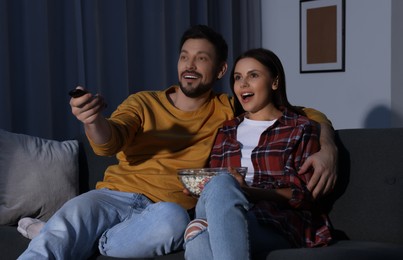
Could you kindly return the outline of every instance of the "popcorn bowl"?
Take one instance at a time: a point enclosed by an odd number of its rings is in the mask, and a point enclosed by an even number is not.
[[[184,186],[191,194],[195,196],[199,196],[203,189],[206,184],[216,175],[226,173],[230,174],[228,168],[223,167],[221,168],[185,168],[177,170],[179,180],[181,181]],[[247,171],[247,167],[238,167],[234,169],[243,176],[245,176]]]

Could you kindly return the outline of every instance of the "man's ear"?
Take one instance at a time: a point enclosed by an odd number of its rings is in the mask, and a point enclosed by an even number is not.
[[[224,62],[221,66],[219,71],[218,72],[217,79],[221,79],[225,74],[228,68],[228,66],[227,62]]]

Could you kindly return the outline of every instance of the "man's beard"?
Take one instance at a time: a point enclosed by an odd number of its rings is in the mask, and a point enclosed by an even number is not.
[[[200,84],[196,87],[191,87],[187,88],[183,86],[182,82],[179,82],[179,85],[181,90],[187,97],[194,98],[199,97],[208,92],[212,89],[211,85],[201,84]]]

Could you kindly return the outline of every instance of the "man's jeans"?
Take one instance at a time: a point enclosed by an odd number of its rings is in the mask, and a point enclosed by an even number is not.
[[[94,253],[98,246],[101,254],[116,257],[151,257],[169,253],[182,248],[184,231],[189,221],[189,217],[185,209],[175,203],[165,202],[154,203],[141,194],[120,192],[104,189],[100,190],[93,190],[74,198],[66,203],[46,224],[39,235],[31,241],[28,248],[18,259],[86,259]]]

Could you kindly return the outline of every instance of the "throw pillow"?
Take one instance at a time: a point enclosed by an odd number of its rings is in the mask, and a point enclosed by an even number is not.
[[[78,141],[74,140],[62,141],[49,140],[37,137],[21,134],[12,133],[0,129],[0,225],[15,225],[20,218],[28,216],[46,221],[61,207],[63,203],[78,194]]]

